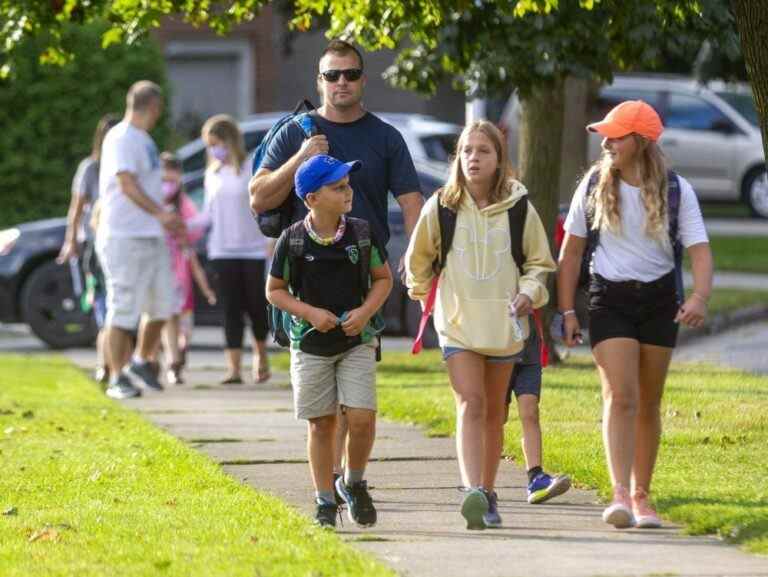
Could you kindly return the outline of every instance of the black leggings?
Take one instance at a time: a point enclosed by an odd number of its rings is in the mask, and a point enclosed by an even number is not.
[[[249,259],[214,259],[212,262],[218,277],[219,296],[224,310],[224,330],[227,349],[241,349],[245,325],[243,312],[250,318],[253,337],[257,340],[265,340],[268,332],[266,313],[265,280],[265,260]]]

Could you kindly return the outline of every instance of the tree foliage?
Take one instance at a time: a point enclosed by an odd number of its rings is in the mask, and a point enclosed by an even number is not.
[[[507,0],[490,1],[478,0],[384,0],[362,3],[351,0],[296,0],[297,10],[294,26],[308,28],[316,14],[330,14],[332,25],[328,35],[350,37],[369,50],[404,46],[388,74],[393,83],[406,89],[433,93],[441,80],[449,78],[470,97],[507,91],[514,86],[524,95],[537,87],[571,76],[610,80],[614,71],[655,65],[663,51],[684,53],[707,37],[733,55],[739,50],[732,17],[724,0],[647,1],[643,0],[558,0],[519,2]]]
[[[74,60],[63,66],[49,66],[40,64],[36,56],[45,50],[45,38],[27,39],[18,46],[16,73],[13,79],[0,80],[0,147],[0,205],[0,226],[51,216],[60,216],[65,213],[70,194],[70,185],[77,163],[90,152],[94,129],[100,117],[107,112],[123,114],[127,89],[135,80],[150,79],[165,87],[165,68],[161,53],[152,43],[140,42],[130,47],[116,45],[101,51],[100,44],[105,25],[94,24],[85,26],[66,25],[62,30],[62,38],[76,50]],[[165,114],[154,134],[161,147],[169,133]]]

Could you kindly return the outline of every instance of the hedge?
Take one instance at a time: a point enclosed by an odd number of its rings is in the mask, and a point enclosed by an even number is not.
[[[33,39],[23,48],[26,57],[18,59],[18,67],[13,78],[0,81],[0,200],[0,227],[36,219],[65,215],[70,195],[71,181],[79,161],[90,152],[93,132],[100,117],[107,112],[123,115],[127,88],[136,80],[149,79],[161,85],[167,95],[165,64],[158,46],[149,40],[130,46],[112,46],[107,49],[101,49],[100,38],[103,28],[98,25],[82,26],[72,25],[66,33],[68,44],[75,47],[75,59],[63,67],[38,63]],[[167,112],[153,134],[160,148],[168,140],[170,132]]]

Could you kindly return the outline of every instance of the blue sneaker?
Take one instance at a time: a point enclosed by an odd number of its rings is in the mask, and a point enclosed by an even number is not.
[[[483,516],[483,523],[488,528],[500,528],[502,525],[502,520],[498,511],[498,498],[496,492],[483,490],[484,493],[488,501],[488,511]]]
[[[539,504],[564,493],[571,488],[571,479],[566,475],[562,475],[554,477],[542,472],[537,475],[529,484],[527,490],[527,500],[529,504]]]

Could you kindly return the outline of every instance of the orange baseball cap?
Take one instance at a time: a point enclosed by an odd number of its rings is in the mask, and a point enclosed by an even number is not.
[[[622,102],[611,110],[602,121],[588,125],[587,130],[598,133],[607,138],[621,138],[631,133],[635,133],[656,142],[662,133],[664,128],[659,116],[652,106],[641,100],[631,100]]]

